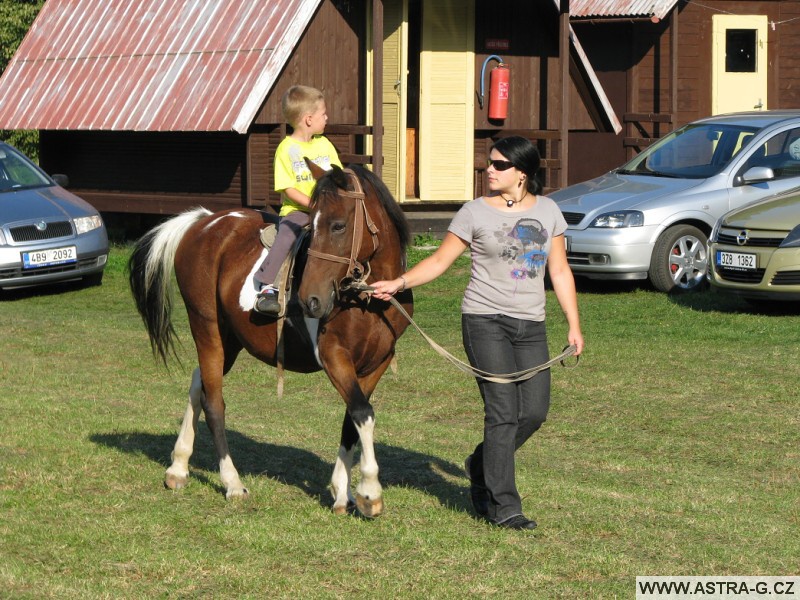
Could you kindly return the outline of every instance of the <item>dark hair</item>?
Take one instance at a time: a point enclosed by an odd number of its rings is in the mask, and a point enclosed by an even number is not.
[[[541,193],[542,189],[542,185],[536,176],[540,166],[540,156],[537,148],[529,139],[519,136],[510,136],[497,141],[492,147],[500,153],[518,169],[527,175],[527,191],[532,194],[537,195]]]

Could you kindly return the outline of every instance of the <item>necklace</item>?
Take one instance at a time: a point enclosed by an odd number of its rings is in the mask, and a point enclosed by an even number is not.
[[[528,193],[527,190],[525,194],[522,198],[518,199],[520,200],[506,199],[506,204],[508,208],[511,208],[516,204],[521,202],[527,197]]]

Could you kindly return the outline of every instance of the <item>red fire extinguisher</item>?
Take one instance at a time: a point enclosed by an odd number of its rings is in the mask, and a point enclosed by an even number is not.
[[[490,71],[490,76],[489,105],[488,110],[488,118],[494,120],[503,120],[507,118],[508,114],[509,87],[510,85],[510,72],[508,64],[504,63],[501,57],[494,55],[490,55],[483,63],[481,74],[481,89],[479,97],[479,105],[483,109],[484,89],[485,71],[487,64],[490,60],[496,60],[500,63]]]

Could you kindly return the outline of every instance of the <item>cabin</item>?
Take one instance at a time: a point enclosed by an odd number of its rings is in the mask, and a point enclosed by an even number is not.
[[[482,192],[485,161],[491,140],[514,131],[535,140],[544,156],[542,177],[551,189],[567,182],[567,104],[577,102],[576,111],[590,127],[609,132],[620,127],[569,24],[568,3],[470,0],[240,0],[236,2],[129,2],[48,0],[0,80],[0,128],[40,130],[40,163],[48,172],[68,175],[71,189],[105,212],[173,214],[199,204],[214,210],[240,206],[260,208],[275,206],[279,199],[272,189],[272,158],[277,145],[287,132],[280,109],[280,97],[291,84],[302,83],[320,88],[326,94],[329,116],[328,134],[345,162],[366,163],[381,176],[402,204],[461,203]],[[503,60],[511,71],[507,119],[489,119],[479,79],[489,58],[485,81]]]
[[[109,0],[48,0],[0,80],[0,129],[39,129],[41,164],[47,172],[67,174],[71,189],[106,213],[170,215],[200,204],[214,211],[231,207],[276,208],[279,199],[272,189],[272,156],[287,131],[280,109],[281,94],[295,82],[315,86],[325,92],[329,117],[327,132],[345,162],[366,164],[381,176],[406,211],[449,211],[485,191],[485,163],[492,141],[514,133],[535,141],[543,158],[540,175],[546,192],[593,177],[613,168],[671,129],[707,114],[736,110],[796,107],[800,65],[794,58],[800,38],[800,1],[638,0],[619,1],[569,0],[273,0],[134,2]],[[507,74],[507,112],[490,118],[492,76]]]
[[[573,117],[570,126],[569,182],[576,183],[594,177],[622,164],[655,140],[677,127],[706,116],[739,111],[800,108],[800,63],[796,58],[800,49],[800,2],[780,0],[754,1],[702,0],[638,0],[624,1],[570,0],[570,24],[578,37],[615,112],[623,123],[623,132],[615,134],[577,126]]]

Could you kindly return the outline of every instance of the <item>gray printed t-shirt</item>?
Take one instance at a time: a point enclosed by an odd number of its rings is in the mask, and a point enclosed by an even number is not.
[[[471,276],[462,301],[462,314],[502,314],[525,320],[542,321],[545,317],[545,297],[544,282],[545,268],[553,237],[564,233],[568,225],[556,203],[545,196],[537,196],[537,203],[527,211],[510,213],[493,208],[481,197],[465,204],[450,223],[449,230],[468,244],[471,251]]]

